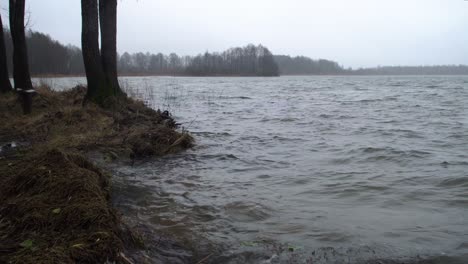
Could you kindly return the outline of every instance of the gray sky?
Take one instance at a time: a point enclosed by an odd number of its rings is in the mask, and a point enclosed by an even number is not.
[[[318,58],[332,59],[347,67],[391,65],[468,64],[468,1],[460,0],[229,0],[121,0],[119,4],[118,31],[118,51],[164,53],[176,52],[180,55],[192,55],[207,51],[221,51],[234,46],[240,46],[250,43],[266,45],[274,54],[302,55]],[[50,35],[61,42],[79,45],[81,28],[79,0],[27,0],[27,6],[31,13],[32,28]],[[0,0],[1,7],[6,9],[8,0]],[[3,11],[3,19],[7,20]]]

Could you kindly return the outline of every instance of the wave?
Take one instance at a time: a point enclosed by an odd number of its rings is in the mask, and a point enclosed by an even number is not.
[[[397,101],[398,99],[397,97],[389,96],[388,97],[372,99],[364,99],[356,101],[356,102],[367,103],[379,102],[392,101]]]
[[[460,177],[449,179],[442,180],[439,184],[436,185],[439,187],[468,187],[468,176],[464,177]]]
[[[226,213],[231,219],[235,221],[246,222],[259,221],[268,219],[271,215],[270,214],[271,209],[268,208],[263,205],[257,203],[251,202],[237,201],[235,202],[229,203],[224,206],[224,209]]]
[[[292,117],[272,118],[268,118],[266,117],[262,119],[261,118],[260,122],[283,122],[285,123],[290,122],[295,122],[301,120],[298,118]]]
[[[222,99],[237,99],[248,100],[252,99],[251,97],[243,96],[221,96],[217,98]]]
[[[225,160],[238,160],[240,159],[236,156],[232,154],[204,154],[206,155],[201,155],[200,158],[204,160],[204,159],[208,159]]]
[[[388,85],[388,86],[393,87],[402,87],[406,85],[406,83],[391,83],[389,84]]]
[[[345,163],[349,163],[353,161],[364,162],[392,161],[397,162],[405,162],[410,161],[414,159],[423,159],[428,157],[433,154],[427,151],[415,150],[401,150],[390,147],[363,147],[350,150],[346,154],[351,156],[343,159],[342,159]]]
[[[325,114],[321,114],[317,117],[326,119],[334,117],[333,115]]]
[[[216,137],[224,137],[233,136],[233,135],[227,132],[219,132],[221,133],[209,132],[204,131],[202,132],[191,132],[191,134],[199,136],[203,136]]]
[[[317,117],[324,119],[335,119],[340,120],[353,119],[357,118],[355,116],[347,115],[337,115],[325,114],[321,114]],[[301,124],[303,124],[302,122]]]
[[[400,150],[390,147],[363,147],[353,150],[351,150],[351,153],[365,153],[363,154],[370,153],[385,153],[398,155],[403,154],[410,154],[418,156],[422,156],[431,154],[431,153],[423,151],[415,150],[404,151]]]

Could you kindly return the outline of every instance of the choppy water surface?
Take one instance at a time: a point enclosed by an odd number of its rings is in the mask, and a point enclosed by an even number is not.
[[[261,78],[123,78],[124,87],[133,87],[132,94],[145,100],[153,107],[170,110],[196,138],[198,144],[192,150],[165,158],[116,167],[117,180],[123,182],[117,203],[154,232],[172,234],[179,243],[194,250],[185,254],[197,259],[210,256],[204,263],[359,263],[378,260],[395,261],[441,257],[440,264],[456,260],[442,256],[458,257],[460,262],[467,261],[468,237],[468,77],[460,77],[297,77]],[[172,255],[174,262],[186,260]]]

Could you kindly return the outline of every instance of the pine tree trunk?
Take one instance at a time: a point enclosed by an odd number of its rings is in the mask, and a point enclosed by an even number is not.
[[[97,0],[81,0],[82,14],[82,52],[84,63],[88,86],[86,99],[96,103],[100,105],[104,104],[105,100],[113,95],[112,87],[108,83],[105,77],[102,65],[99,47],[99,24]]]
[[[12,87],[9,78],[7,62],[7,58],[5,45],[4,34],[3,26],[1,16],[0,17],[0,93],[3,93],[8,92],[12,90]]]
[[[122,94],[119,84],[118,80],[117,67],[117,0],[99,0],[99,15],[100,19],[101,39],[101,55],[103,70],[107,80],[111,86],[113,90],[113,95],[118,95]]]
[[[30,75],[27,48],[25,34],[25,27],[24,23],[25,11],[25,0],[9,0],[10,8],[10,27],[14,49],[13,54],[13,69],[14,85],[15,89],[22,88],[20,89],[26,90],[33,89]]]

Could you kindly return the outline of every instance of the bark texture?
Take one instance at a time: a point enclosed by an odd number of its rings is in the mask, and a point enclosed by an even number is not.
[[[82,14],[82,52],[84,63],[88,86],[86,99],[102,105],[109,94],[107,93],[110,86],[108,84],[105,77],[101,62],[101,59],[99,47],[99,24],[97,0],[81,0]]]
[[[14,48],[13,55],[13,69],[14,85],[15,89],[20,88],[26,90],[33,89],[33,86],[31,80],[29,68],[28,55],[26,42],[24,21],[25,15],[25,0],[9,0],[10,8],[10,27],[13,43]]]
[[[7,62],[6,50],[5,46],[4,33],[2,20],[0,15],[0,93],[3,93],[8,92],[12,90],[12,87],[10,82],[9,77]]]
[[[101,34],[101,56],[103,69],[107,80],[112,88],[113,95],[118,95],[122,93],[119,85],[117,73],[117,0],[99,0],[99,11]]]

